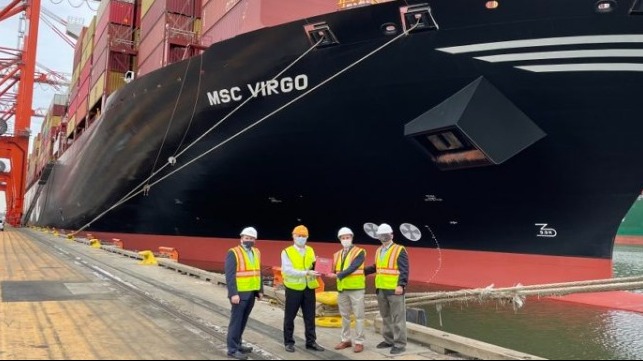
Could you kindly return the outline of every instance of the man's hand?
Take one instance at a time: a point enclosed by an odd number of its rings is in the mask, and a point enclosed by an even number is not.
[[[328,277],[331,278],[337,278],[337,275],[334,273],[330,273],[325,275]]]
[[[401,286],[397,286],[395,290],[395,295],[402,295],[404,292],[404,288]]]
[[[230,298],[232,304],[238,304],[240,303],[240,299],[239,295],[235,295]]]
[[[312,270],[308,270],[306,273],[307,276],[313,276],[315,277],[320,276],[320,273],[316,271]]]

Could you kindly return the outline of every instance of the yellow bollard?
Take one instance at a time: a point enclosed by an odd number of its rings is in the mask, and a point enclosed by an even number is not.
[[[152,251],[148,250],[144,250],[137,253],[143,257],[143,260],[138,264],[143,265],[156,265],[158,264],[156,259]]]
[[[71,241],[74,241],[74,235],[72,234],[67,234],[67,237],[66,238]]]
[[[93,238],[95,239],[90,239],[89,243],[91,247],[95,248],[99,248],[101,247],[101,243],[100,240]]]

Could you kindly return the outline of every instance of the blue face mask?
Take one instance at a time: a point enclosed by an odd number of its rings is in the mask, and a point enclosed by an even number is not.
[[[251,249],[255,244],[255,241],[242,241],[242,245],[247,249]]]
[[[294,239],[296,245],[302,247],[306,244],[307,238],[305,237],[295,237],[295,241]]]

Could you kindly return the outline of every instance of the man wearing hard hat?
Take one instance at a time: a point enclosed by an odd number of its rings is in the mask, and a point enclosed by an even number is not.
[[[263,285],[261,275],[261,265],[260,261],[261,255],[258,249],[254,247],[257,237],[257,230],[252,227],[245,227],[240,234],[240,245],[230,249],[227,253],[224,267],[228,294],[231,304],[231,315],[229,323],[227,338],[227,353],[229,357],[245,361],[248,353],[252,352],[252,347],[242,345],[242,335],[255,302],[255,298],[261,298],[263,294]]]
[[[366,284],[364,270],[364,263],[366,255],[366,251],[362,248],[353,245],[353,233],[351,229],[347,227],[342,227],[338,232],[338,237],[341,243],[342,249],[334,254],[333,261],[333,269],[335,273],[327,275],[331,278],[337,278],[338,301],[338,305],[342,320],[341,342],[335,346],[336,351],[353,346],[353,351],[356,353],[362,352],[364,348],[364,325],[365,313],[364,297]],[[356,319],[355,337],[351,340],[351,310]]]
[[[382,333],[384,340],[378,344],[376,348],[391,348],[390,354],[399,354],[405,351],[407,342],[406,321],[406,309],[404,292],[408,282],[409,268],[408,254],[405,247],[393,243],[393,231],[390,225],[383,223],[377,228],[376,235],[383,245],[377,249],[375,257],[375,264],[364,269],[366,274],[376,273],[375,282],[378,304],[383,323]]]
[[[319,273],[313,270],[316,258],[313,248],[306,245],[309,234],[307,228],[303,225],[299,225],[292,230],[293,244],[281,252],[281,267],[286,299],[285,305],[283,329],[285,349],[288,352],[295,352],[294,327],[294,320],[301,307],[304,321],[305,331],[306,349],[317,351],[324,351],[323,347],[316,343],[315,320],[316,297],[315,289],[319,287],[317,279]]]

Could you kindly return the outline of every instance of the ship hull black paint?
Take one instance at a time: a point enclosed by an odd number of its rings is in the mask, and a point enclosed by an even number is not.
[[[407,241],[396,231],[396,240],[408,246],[481,251],[610,259],[617,226],[643,188],[641,100],[643,71],[576,71],[538,72],[519,69],[517,65],[624,63],[643,65],[643,57],[603,57],[508,62],[474,59],[478,56],[556,50],[643,49],[643,42],[526,47],[488,52],[449,53],[447,47],[514,40],[627,34],[643,36],[643,17],[629,16],[622,7],[609,14],[595,14],[593,4],[582,1],[510,1],[493,11],[447,0],[430,2],[439,30],[414,33],[401,39],[163,181],[92,222],[89,231],[235,238],[244,226],[255,225],[261,239],[289,239],[291,229],[300,222],[310,227],[312,240],[334,242],[337,229],[346,225],[357,231],[357,240],[367,240],[361,226],[366,222],[416,225],[424,234],[418,242]],[[381,32],[381,24],[393,23],[400,27],[400,1],[340,12],[249,33],[212,46],[202,56],[174,64],[137,79],[113,95],[102,118],[58,160],[39,198],[32,200],[38,184],[30,187],[27,200],[37,202],[27,223],[70,229],[78,229],[115,203],[190,142],[236,107],[241,100],[212,106],[207,94],[240,88],[228,94],[249,97],[248,85],[268,80],[311,47],[303,26],[308,23],[326,21],[341,44],[312,51],[282,77],[306,76],[307,91],[395,37]],[[545,136],[501,164],[444,171],[439,169],[425,150],[404,134],[404,126],[480,77],[486,79],[543,131]],[[253,99],[153,179],[175,170],[306,91],[297,89],[286,93],[280,92]],[[553,228],[556,235],[541,231]]]

